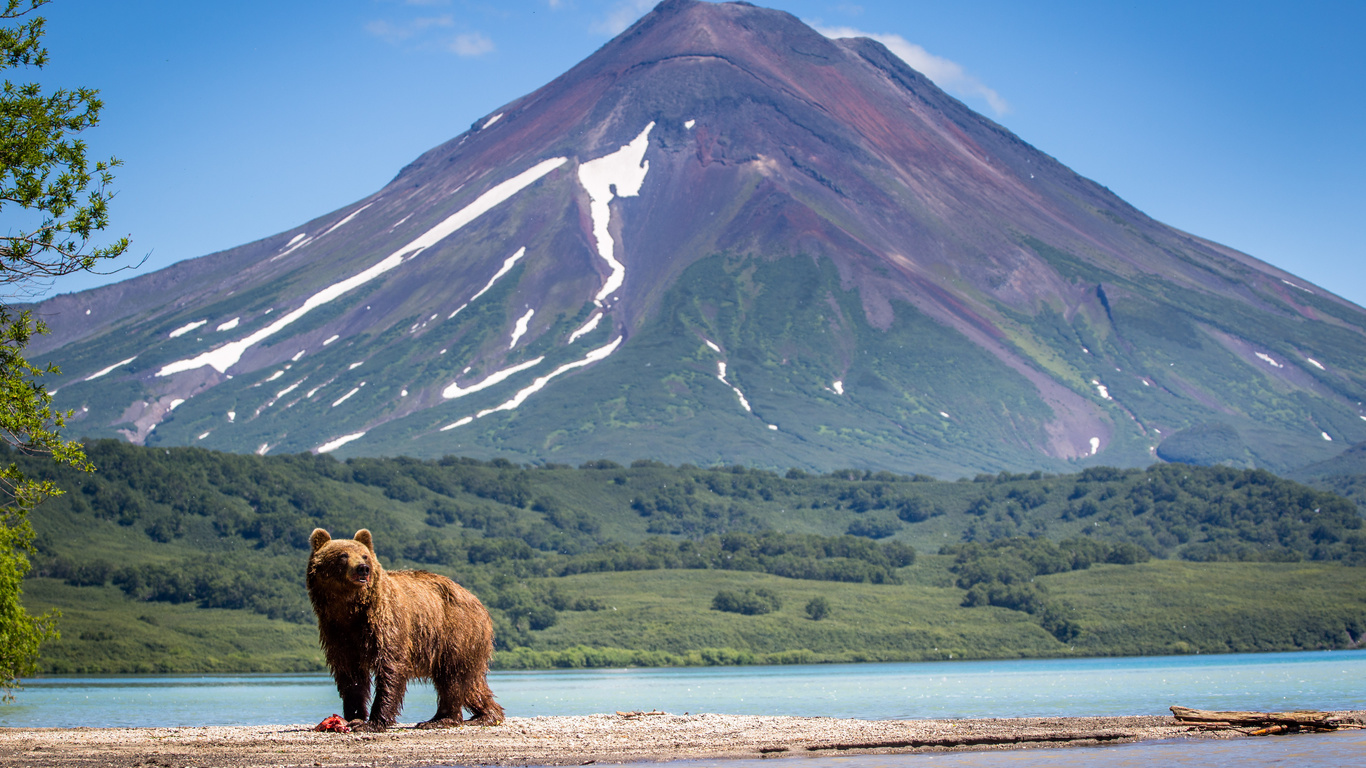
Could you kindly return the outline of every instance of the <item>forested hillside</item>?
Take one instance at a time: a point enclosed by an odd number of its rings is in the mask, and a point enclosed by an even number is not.
[[[824,475],[613,462],[526,467],[499,460],[336,459],[314,455],[257,457],[186,448],[150,449],[98,440],[87,447],[99,471],[87,476],[18,457],[26,472],[54,479],[69,491],[34,514],[38,552],[26,592],[29,603],[66,610],[65,635],[47,654],[50,671],[320,669],[302,577],[310,530],[320,526],[341,537],[369,527],[386,567],[421,567],[445,573],[474,590],[491,608],[498,627],[499,665],[691,663],[851,658],[924,658],[1344,647],[1366,633],[1366,575],[1366,533],[1351,501],[1262,472],[1163,463],[1142,471],[1093,468],[1074,475],[986,475],[954,482],[849,469]],[[1118,611],[1093,591],[1122,588],[1135,610]],[[1165,615],[1136,610],[1144,601],[1172,605],[1175,593],[1185,593]],[[1296,599],[1259,600],[1272,588],[1298,591]],[[1148,623],[1116,636],[1112,627],[1139,617]],[[1250,620],[1268,628],[1258,633],[1235,630]],[[1192,631],[1172,633],[1176,617]],[[1209,599],[1179,607],[1197,592]]]

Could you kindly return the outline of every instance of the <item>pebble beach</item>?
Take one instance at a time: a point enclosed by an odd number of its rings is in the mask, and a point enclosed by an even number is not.
[[[1092,746],[1164,739],[1254,738],[1241,731],[1193,726],[1166,716],[1032,718],[938,720],[864,720],[809,717],[648,713],[510,718],[500,726],[420,730],[407,723],[378,734],[314,732],[313,725],[225,726],[163,728],[0,728],[0,766],[78,766],[149,767],[220,766],[228,768],[291,766],[578,765],[700,759],[739,759]],[[1366,712],[1340,712],[1345,721],[1366,725]]]

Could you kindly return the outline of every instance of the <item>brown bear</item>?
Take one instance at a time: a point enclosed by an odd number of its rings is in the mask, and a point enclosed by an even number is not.
[[[472,723],[494,725],[503,722],[504,714],[487,685],[486,674],[493,649],[493,629],[490,616],[478,598],[448,578],[425,571],[386,571],[380,566],[369,530],[357,530],[354,540],[334,539],[320,527],[311,533],[311,553],[307,570],[307,589],[318,620],[320,642],[342,698],[344,716],[356,731],[382,731],[397,721],[409,679],[432,679],[438,696],[437,713],[418,728],[452,727],[463,723],[462,708],[470,709]],[[374,701],[370,702],[372,675],[374,679]]]

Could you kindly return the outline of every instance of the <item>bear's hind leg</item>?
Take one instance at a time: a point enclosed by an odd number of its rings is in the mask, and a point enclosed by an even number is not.
[[[495,701],[484,676],[480,675],[471,684],[466,705],[471,711],[472,715],[469,721],[471,724],[486,725],[498,725],[503,723],[505,718],[503,708]]]
[[[463,698],[459,676],[444,670],[436,670],[432,676],[432,681],[437,692],[438,702],[437,712],[427,721],[417,724],[418,728],[429,729],[457,727],[463,724]]]

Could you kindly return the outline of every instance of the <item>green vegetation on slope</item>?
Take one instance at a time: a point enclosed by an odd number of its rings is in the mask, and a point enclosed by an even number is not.
[[[987,467],[1068,466],[1033,449],[1047,440],[1044,428],[1053,412],[1026,378],[957,331],[898,300],[886,328],[869,325],[861,294],[844,283],[833,263],[799,254],[775,259],[720,253],[692,264],[668,287],[655,313],[610,357],[594,366],[590,375],[565,376],[512,411],[495,414],[444,433],[435,430],[480,407],[492,407],[506,395],[490,391],[477,395],[491,401],[445,406],[369,429],[364,440],[367,454],[425,452],[511,457],[523,462],[582,462],[587,458],[607,457],[622,461],[645,455],[705,465],[736,462],[762,467],[917,466],[945,476]],[[581,342],[589,349],[612,340],[605,325]],[[732,388],[717,380],[723,362],[728,382],[742,391],[753,410],[743,407]],[[239,444],[238,450],[254,450],[259,441]]]
[[[1349,501],[1259,471],[1160,465],[1142,471],[1093,468],[1076,475],[986,475],[953,483],[852,469],[820,475],[657,464],[522,467],[503,460],[334,459],[324,456],[249,457],[194,449],[148,449],[98,440],[87,447],[100,472],[86,476],[35,463],[32,468],[70,491],[35,514],[38,552],[28,594],[31,608],[61,607],[71,630],[47,659],[47,671],[300,669],[319,665],[302,577],[309,531],[320,526],[342,536],[370,527],[387,568],[420,567],[451,575],[489,604],[499,630],[499,665],[666,663],[973,657],[1349,646],[1365,631],[1366,597],[1355,589],[1366,555],[1361,516]],[[1135,599],[1176,606],[1171,613],[1115,614],[1099,597],[1105,584],[1127,584]],[[1194,579],[1218,596],[1218,621],[1179,597],[1181,579]],[[1294,588],[1323,598],[1267,601],[1260,596]],[[827,600],[828,614],[814,621],[804,608],[817,597]],[[1125,616],[1128,635],[1112,631],[1116,615]],[[1228,628],[1268,626],[1254,635]]]
[[[529,633],[529,643],[495,653],[496,668],[655,666],[760,663],[929,660],[1276,651],[1356,647],[1366,632],[1366,569],[1329,563],[1196,563],[1156,560],[1133,566],[1105,565],[1036,578],[1079,631],[1068,643],[1061,642],[1029,614],[995,606],[964,608],[946,556],[925,556],[903,571],[904,585],[811,582],[745,572],[673,570],[585,574],[552,580],[562,591],[601,609],[562,612],[554,625]],[[51,578],[29,580],[25,596],[39,605],[58,605],[64,613],[63,637],[45,655],[46,673],[143,672],[323,671],[314,626],[267,619],[244,612],[122,600],[113,588],[73,587]],[[759,616],[713,609],[717,593],[764,589],[776,595],[781,607]],[[817,597],[829,602],[829,615],[816,622],[803,607]],[[1266,595],[1294,595],[1294,599],[1268,599]]]
[[[1201,276],[1208,289],[1128,269],[1122,264],[1108,270],[1033,238],[1023,237],[1022,242],[1088,296],[1081,310],[1064,315],[1048,305],[1030,316],[1001,306],[1027,332],[1034,344],[1047,348],[1058,378],[1078,392],[1093,394],[1096,383],[1105,386],[1110,397],[1104,404],[1117,426],[1116,443],[1106,447],[1107,462],[1146,463],[1150,446],[1165,460],[1266,468],[1280,473],[1340,451],[1322,435],[1350,442],[1366,440],[1366,425],[1351,404],[1359,402],[1361,382],[1366,380],[1359,315],[1335,303],[1303,291],[1279,293],[1213,270]],[[1168,255],[1199,265],[1200,258],[1170,250]]]

